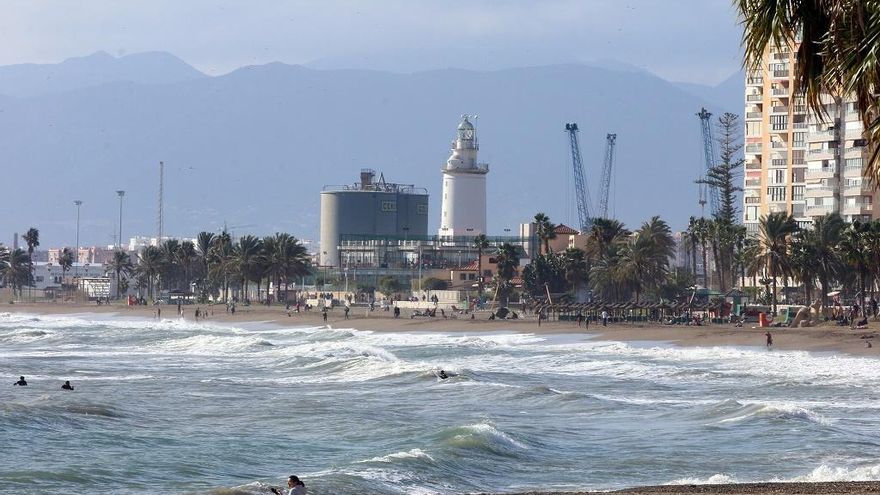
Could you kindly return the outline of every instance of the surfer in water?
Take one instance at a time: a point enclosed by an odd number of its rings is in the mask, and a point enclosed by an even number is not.
[[[24,376],[20,376],[20,378],[16,383],[15,381],[14,386],[26,386],[28,385],[26,381]]]
[[[444,380],[449,378],[449,376],[445,371],[441,369],[438,374],[438,376],[439,378]]]
[[[70,383],[69,381],[65,381],[63,385],[60,387],[62,388],[60,389],[73,391],[74,389],[74,388]]]
[[[287,483],[289,490],[286,494],[284,494],[278,489],[272,486],[270,489],[275,495],[306,495],[306,488],[303,482],[295,475],[291,475],[288,479]]]

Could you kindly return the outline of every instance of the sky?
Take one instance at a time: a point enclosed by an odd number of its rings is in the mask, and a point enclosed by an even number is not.
[[[740,30],[731,0],[363,0],[268,1],[264,0],[6,0],[0,6],[0,65],[23,63],[52,63],[102,50],[115,55],[157,50],[171,52],[207,74],[219,75],[240,67],[277,61],[323,68],[364,68],[407,72],[451,67],[482,70],[561,63],[612,61],[638,67],[672,81],[717,84],[740,68]]]

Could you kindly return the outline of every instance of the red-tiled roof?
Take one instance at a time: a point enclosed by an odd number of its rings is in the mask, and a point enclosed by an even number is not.
[[[579,233],[578,231],[574,229],[563,224],[560,224],[554,228],[553,232],[558,235],[575,235]]]
[[[455,268],[452,269],[455,271],[476,271],[479,269],[477,261],[473,261],[466,265],[465,265]]]

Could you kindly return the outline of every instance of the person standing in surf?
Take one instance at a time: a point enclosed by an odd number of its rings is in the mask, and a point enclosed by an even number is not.
[[[773,341],[771,333],[769,331],[765,334],[766,338],[766,346],[768,349],[773,345]]]
[[[28,385],[26,381],[24,376],[20,376],[20,378],[16,383],[15,381],[14,386],[26,386]]]
[[[304,484],[296,475],[291,475],[288,479],[287,483],[289,490],[286,494],[282,494],[280,490],[272,486],[270,489],[275,495],[306,495],[307,492]]]

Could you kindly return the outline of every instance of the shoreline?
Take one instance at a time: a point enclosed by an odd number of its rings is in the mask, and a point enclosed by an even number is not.
[[[695,494],[742,495],[811,495],[832,494],[863,495],[880,493],[880,482],[874,481],[843,481],[841,482],[777,482],[755,483],[708,484],[694,485],[667,485],[636,487],[606,492],[522,492],[515,495],[595,495],[600,493],[609,494],[632,495],[690,495]]]
[[[765,347],[765,332],[770,331],[773,336],[773,348],[787,351],[834,352],[857,356],[880,357],[880,322],[871,321],[868,329],[856,330],[827,324],[808,328],[761,328],[751,325],[738,328],[730,324],[717,324],[704,326],[679,326],[619,323],[603,327],[593,324],[588,328],[579,328],[575,322],[545,321],[538,327],[536,319],[526,318],[518,320],[488,320],[488,313],[478,313],[473,320],[463,315],[458,318],[410,318],[407,310],[396,320],[391,313],[379,310],[370,312],[364,307],[353,307],[348,320],[338,308],[329,312],[328,319],[325,324],[318,310],[288,316],[284,306],[238,306],[235,315],[226,313],[224,305],[185,305],[184,310],[185,321],[195,321],[194,314],[196,307],[209,311],[209,317],[200,321],[234,324],[264,323],[285,327],[318,327],[327,325],[331,328],[351,328],[364,331],[385,332],[495,333],[502,332],[538,335],[584,335],[596,340],[625,342],[644,341],[671,344],[682,347]],[[157,306],[129,306],[122,304],[99,305],[87,304],[18,303],[0,308],[0,312],[23,313],[47,315],[97,314],[150,319],[155,319]],[[176,305],[162,305],[163,319],[178,319]],[[875,342],[876,346],[866,347],[866,342]]]

